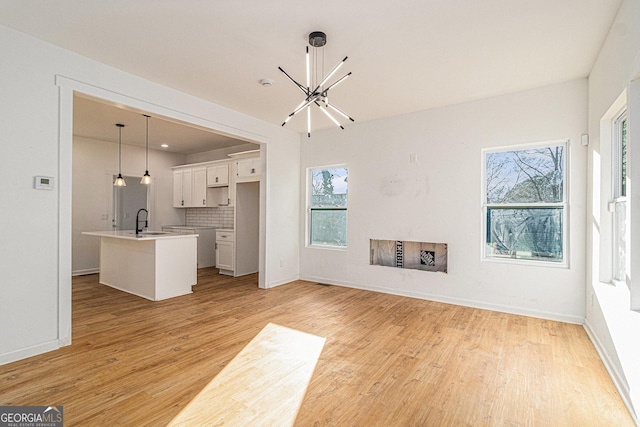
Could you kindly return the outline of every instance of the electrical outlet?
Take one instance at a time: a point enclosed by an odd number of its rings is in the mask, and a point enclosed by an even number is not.
[[[108,214],[104,213],[106,214],[102,214],[101,216],[101,220],[108,220]]]

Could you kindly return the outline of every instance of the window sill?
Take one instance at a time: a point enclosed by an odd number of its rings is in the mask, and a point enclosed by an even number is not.
[[[344,246],[322,245],[315,244],[315,245],[308,244],[307,243],[306,248],[311,249],[332,250],[337,251],[341,251],[346,252],[348,247]]]
[[[540,261],[519,259],[505,258],[486,258],[486,257],[482,259],[482,262],[500,264],[506,264],[528,266],[538,267],[559,268],[568,269],[569,267],[568,262],[556,262]]]

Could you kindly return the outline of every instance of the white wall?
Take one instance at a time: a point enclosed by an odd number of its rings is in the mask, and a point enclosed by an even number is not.
[[[267,145],[261,152],[261,161],[266,162],[261,165],[261,170],[266,172],[263,176],[260,187],[260,230],[264,229],[263,205],[267,207],[265,211],[273,213],[269,219],[269,228],[260,235],[260,245],[263,246],[263,239],[280,244],[267,245],[272,249],[266,251],[265,256],[260,256],[260,271],[265,271],[265,276],[260,278],[260,287],[269,288],[290,282],[299,278],[299,262],[300,238],[299,234],[300,210],[300,136],[296,134],[296,138],[290,140],[285,143]],[[291,159],[291,161],[278,161],[274,159]]]
[[[265,144],[266,187],[261,193],[261,227],[262,284],[266,287],[298,277],[298,255],[291,248],[297,248],[299,239],[296,219],[299,205],[299,183],[282,170],[299,170],[299,136],[295,133],[224,108],[203,100],[120,71],[0,25],[0,56],[7,59],[0,68],[0,126],[3,130],[0,145],[0,177],[5,185],[2,199],[16,208],[0,210],[5,230],[0,246],[0,364],[48,351],[69,343],[71,335],[72,203],[72,143],[73,95],[76,91],[159,115],[211,129],[245,140],[256,141]],[[53,191],[36,191],[33,187],[35,175],[53,176],[57,188]],[[276,268],[265,259],[268,252],[284,258],[286,269]],[[278,204],[267,204],[267,193],[277,196]],[[282,210],[295,213],[290,221],[283,220]]]
[[[251,143],[245,143],[240,145],[231,147],[207,151],[199,153],[190,154],[186,156],[186,164],[198,163],[203,162],[227,159],[231,159],[227,154],[253,150],[259,150],[261,146]]]
[[[113,188],[112,177],[118,171],[118,144],[109,142],[74,136],[73,141],[73,192],[72,247],[72,274],[95,272],[99,267],[99,238],[80,234],[84,231],[111,230],[113,213],[111,204]],[[185,210],[172,208],[173,175],[170,167],[185,164],[185,155],[149,149],[149,166],[153,181],[150,188],[149,204],[150,208],[149,229],[159,230],[163,225],[174,224],[183,224],[185,220]],[[122,144],[122,171],[125,176],[142,176],[145,169],[145,148]]]
[[[337,129],[313,133],[301,143],[301,176],[304,181],[306,168],[346,163],[349,169],[348,234],[348,250],[342,251],[303,247],[301,251],[301,277],[306,279],[497,310],[580,323],[584,318],[585,247],[585,182],[587,149],[579,143],[587,128],[587,80],[583,79],[527,91],[349,126],[344,130]],[[570,269],[481,262],[482,232],[481,185],[481,149],[486,148],[570,138],[569,178],[570,182]],[[369,265],[369,239],[400,240],[447,243],[449,251],[447,274]],[[409,164],[411,154],[418,154],[418,164]],[[305,234],[302,220],[301,237]],[[303,207],[299,213],[304,219]]]
[[[632,237],[631,260],[632,286],[639,291],[640,263],[640,226],[640,169],[640,133],[636,124],[640,123],[640,53],[640,0],[624,0],[589,77],[589,132],[590,138],[588,162],[588,201],[587,228],[588,234],[586,312],[585,327],[600,354],[625,402],[635,417],[640,405],[640,322],[640,314],[630,310],[631,298],[628,286],[611,284],[612,241],[612,217],[607,208],[607,203],[612,197],[611,175],[612,165],[611,133],[607,130],[607,119],[615,111],[614,103],[618,100],[627,105],[630,120],[629,135],[629,157],[630,161],[628,174],[631,179],[631,229]]]

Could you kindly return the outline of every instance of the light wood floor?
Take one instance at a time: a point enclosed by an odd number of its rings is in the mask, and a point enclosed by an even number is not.
[[[98,284],[96,275],[73,278],[73,346],[0,367],[0,405],[64,405],[65,426],[156,426],[168,424],[268,322],[327,338],[295,424],[301,426],[437,426],[441,425],[500,426],[627,426],[634,425],[583,327],[579,326],[334,286],[326,286],[300,281],[269,290],[256,289],[256,275],[235,279],[218,275],[215,268],[199,270],[199,284],[192,295],[154,303]]]

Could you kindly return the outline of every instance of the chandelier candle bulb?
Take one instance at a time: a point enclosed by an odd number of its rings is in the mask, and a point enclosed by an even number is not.
[[[310,63],[309,52],[309,48],[307,45],[306,50],[306,73],[307,91],[309,91],[311,85],[310,80]]]

